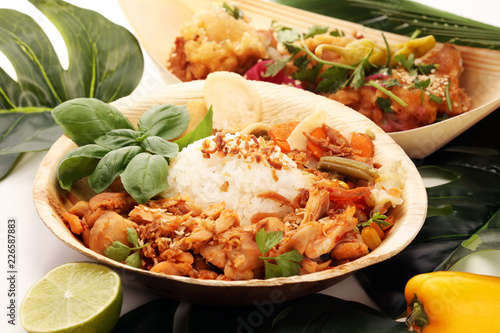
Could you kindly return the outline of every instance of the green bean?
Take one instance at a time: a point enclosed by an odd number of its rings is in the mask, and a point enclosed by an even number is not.
[[[353,177],[369,181],[376,177],[378,174],[378,170],[365,163],[350,159],[342,157],[330,156],[325,156],[320,159],[318,166],[321,169],[325,169],[331,171],[337,172],[344,175]]]

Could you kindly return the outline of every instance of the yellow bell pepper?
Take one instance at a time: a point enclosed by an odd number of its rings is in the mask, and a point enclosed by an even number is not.
[[[442,333],[451,332],[456,333],[465,332],[469,333],[476,332],[500,332],[500,292],[500,277],[460,272],[441,271],[417,275],[409,280],[405,289],[405,296],[408,307],[408,316],[406,321],[408,326],[425,333]]]

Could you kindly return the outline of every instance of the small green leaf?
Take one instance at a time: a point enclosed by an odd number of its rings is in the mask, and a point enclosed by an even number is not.
[[[167,188],[168,184],[167,180],[168,172],[168,164],[164,157],[157,155],[152,155],[148,153],[140,153],[131,160],[125,170],[121,175],[121,179],[125,189],[139,204],[143,204],[157,194]]]
[[[125,169],[130,161],[137,155],[143,151],[141,147],[137,146],[129,146],[110,151],[98,163],[94,171],[89,177],[88,181],[90,186],[96,193],[100,193],[113,183],[113,182]]]
[[[301,267],[300,263],[305,257],[296,250],[292,250],[274,258],[281,269],[282,275],[280,276],[287,277],[297,275],[300,273],[300,269]]]
[[[394,112],[394,110],[392,108],[392,102],[390,98],[389,97],[385,98],[381,97],[377,97],[376,101],[376,105],[379,107],[386,113]]]
[[[121,262],[125,261],[130,254],[131,250],[128,246],[124,244],[119,241],[115,241],[112,245],[108,247],[104,250],[104,254],[108,257],[114,260]]]
[[[341,68],[334,67],[330,67],[322,73],[320,75],[321,80],[316,88],[316,92],[333,93],[343,88],[350,73],[350,70]]]
[[[95,143],[95,140],[113,130],[118,129],[134,129],[129,120],[118,110],[114,107],[97,99],[87,98],[76,98],[61,104],[52,110],[52,114],[55,120],[62,128],[65,132],[67,136],[80,146]]]
[[[101,158],[102,158],[111,150],[97,145],[86,145],[70,151],[66,154],[58,165],[57,176],[60,185],[62,189],[70,190],[73,183],[75,181],[90,175],[93,173]]]
[[[140,118],[138,125],[139,131],[148,135],[149,136],[159,136],[166,140],[170,140],[175,138],[182,134],[186,129],[188,125],[190,117],[186,106],[179,106],[167,104],[165,105],[160,105],[154,106],[147,110]]]
[[[272,61],[267,65],[266,71],[263,76],[266,77],[272,77],[278,74],[287,64],[293,57],[293,55],[290,56],[285,58],[284,58]]]
[[[132,129],[115,129],[96,139],[95,143],[101,146],[111,149],[116,149],[132,145],[139,145],[138,141],[141,134],[139,132]]]
[[[126,264],[133,267],[140,268],[142,265],[141,259],[139,251],[136,251],[128,256],[125,261]]]
[[[279,243],[283,237],[283,231],[278,231],[266,232],[264,228],[261,228],[257,234],[256,235],[256,242],[257,244],[259,249],[263,256],[265,256],[269,250]]]
[[[126,228],[127,232],[127,240],[136,247],[140,246],[139,245],[138,240],[139,238],[136,229],[132,228]]]
[[[267,261],[265,261],[265,279],[269,279],[279,277],[283,277],[283,273],[281,268],[278,264],[274,264],[270,263]]]
[[[183,137],[174,142],[179,146],[179,150],[181,150],[190,144],[194,142],[209,136],[212,134],[213,126],[213,110],[212,106],[210,106],[202,121],[197,125],[195,129],[188,133]]]
[[[165,157],[170,159],[175,157],[179,151],[179,147],[178,144],[168,141],[158,136],[148,136],[141,142],[141,146],[148,152]]]

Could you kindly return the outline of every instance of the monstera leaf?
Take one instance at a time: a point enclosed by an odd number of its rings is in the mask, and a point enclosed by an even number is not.
[[[50,114],[51,109],[64,101],[78,97],[91,97],[110,102],[131,93],[138,84],[143,72],[144,64],[142,52],[136,39],[128,30],[111,22],[98,13],[71,5],[60,0],[28,0],[36,7],[56,26],[66,43],[70,66],[64,70],[52,45],[40,26],[28,15],[9,9],[0,9],[0,49],[10,61],[16,72],[17,80],[13,79],[0,67],[0,179],[7,173],[21,152],[38,151],[48,149],[51,145],[63,132],[55,123]]]

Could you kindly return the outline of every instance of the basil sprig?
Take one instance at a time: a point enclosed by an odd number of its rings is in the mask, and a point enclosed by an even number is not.
[[[180,149],[201,138],[211,135],[212,127],[212,110],[210,110],[200,124],[177,143],[169,141],[181,135],[186,129],[190,118],[186,106],[164,105],[153,106],[142,115],[136,129],[122,113],[112,106],[99,100],[90,98],[78,98],[63,103],[53,109],[52,114],[57,123],[63,128],[67,136],[80,146],[67,153],[58,165],[57,176],[62,189],[71,190],[72,183],[87,176],[91,188],[98,193],[104,191],[119,175],[127,192],[139,203],[143,203],[168,187],[167,179],[169,161],[176,156]]]

